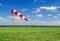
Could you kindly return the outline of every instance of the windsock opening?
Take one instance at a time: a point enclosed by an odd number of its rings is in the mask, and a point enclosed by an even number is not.
[[[12,10],[11,13],[14,14],[14,10]]]
[[[14,14],[18,11],[15,10],[12,10],[11,13]]]

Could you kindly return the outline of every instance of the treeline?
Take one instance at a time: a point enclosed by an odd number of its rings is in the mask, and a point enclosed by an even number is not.
[[[43,26],[39,25],[41,26],[33,25],[0,25],[0,27],[60,27],[60,26]]]

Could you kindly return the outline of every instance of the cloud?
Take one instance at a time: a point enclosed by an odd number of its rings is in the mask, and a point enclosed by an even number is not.
[[[60,14],[58,14],[59,15],[60,17]]]
[[[14,20],[13,17],[16,19],[15,17],[17,16],[8,16],[6,17],[0,17],[0,25],[33,25],[38,26],[42,25],[49,26],[59,26],[60,25],[60,21],[45,21],[35,20],[31,20],[27,22],[21,20],[17,21],[19,20]],[[42,15],[37,15],[40,16]]]
[[[7,18],[11,19],[20,20],[21,18],[17,16],[7,16]]]
[[[35,16],[42,17],[44,16],[42,14],[38,14]]]
[[[41,21],[40,23],[41,25],[50,26],[60,26],[60,21]]]
[[[57,11],[58,7],[56,6],[43,6],[36,8],[32,8],[35,9],[31,12],[33,13],[37,13],[41,11],[43,9],[44,10],[48,10],[52,12],[59,12]]]
[[[47,16],[52,16],[52,14],[48,14]]]
[[[2,19],[4,19],[4,17],[0,17],[0,21]]]
[[[4,17],[0,17],[0,22],[5,21],[6,21]]]
[[[59,26],[60,25],[60,21],[45,21],[33,20],[35,21],[30,21],[26,24],[30,25],[41,26]]]
[[[55,6],[45,7],[44,5],[44,7],[40,7],[40,9],[51,10],[56,10],[58,8]]]
[[[45,2],[46,1],[40,0],[34,0],[33,3],[41,2]]]
[[[30,17],[28,14],[27,17]]]
[[[31,12],[33,13],[37,13],[41,11],[40,8],[35,8],[35,10]]]
[[[55,18],[59,18],[57,16],[53,16]]]
[[[22,11],[27,11],[29,9],[22,9]]]
[[[0,7],[2,4],[3,3],[0,3]]]
[[[25,22],[23,19],[22,19],[16,16],[8,16],[4,17],[0,17],[0,25],[22,25],[23,24],[24,26]]]
[[[59,9],[60,7],[60,6],[58,7]]]

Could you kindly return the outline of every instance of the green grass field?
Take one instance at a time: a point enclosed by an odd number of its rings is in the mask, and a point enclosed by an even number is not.
[[[0,27],[0,41],[60,41],[60,28],[58,27]]]

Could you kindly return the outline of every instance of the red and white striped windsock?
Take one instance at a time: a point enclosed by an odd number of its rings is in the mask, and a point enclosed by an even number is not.
[[[20,13],[16,10],[12,10],[11,13],[16,15],[20,17],[21,18],[22,18],[26,21],[28,21],[28,17],[27,19],[23,14]]]

